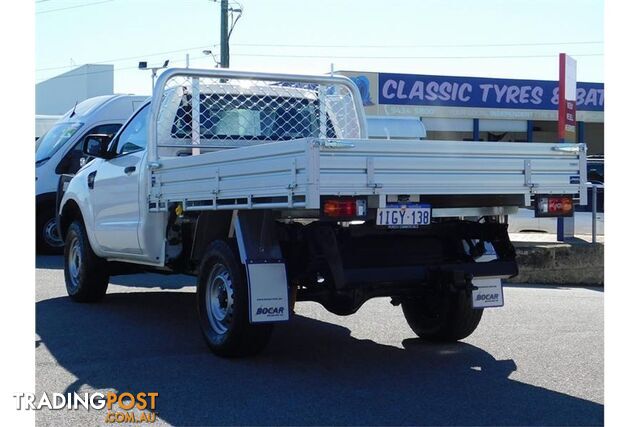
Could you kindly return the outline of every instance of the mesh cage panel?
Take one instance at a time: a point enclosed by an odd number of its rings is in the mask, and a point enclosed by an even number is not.
[[[265,78],[245,77],[224,78],[201,75],[194,76],[177,74],[168,78],[164,87],[156,122],[156,138],[159,157],[190,155],[210,150],[305,138],[361,138],[363,134],[352,90],[345,83],[338,81],[324,82],[282,80]]]

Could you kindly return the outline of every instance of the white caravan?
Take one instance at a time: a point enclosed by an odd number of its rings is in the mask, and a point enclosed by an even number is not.
[[[147,97],[130,95],[106,95],[88,99],[78,104],[58,120],[36,143],[36,245],[39,253],[54,253],[62,251],[63,242],[58,238],[55,222],[55,198],[60,174],[75,174],[88,159],[82,152],[82,142],[85,136],[91,134],[115,134],[123,124],[144,101]]]

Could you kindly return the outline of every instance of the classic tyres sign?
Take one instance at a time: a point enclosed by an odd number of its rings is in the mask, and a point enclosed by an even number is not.
[[[523,80],[443,76],[396,74],[380,73],[378,85],[378,102],[382,104],[418,106],[466,107],[557,110],[559,93],[558,81]],[[604,111],[604,85],[600,83],[577,83],[576,101],[578,109],[582,111]]]

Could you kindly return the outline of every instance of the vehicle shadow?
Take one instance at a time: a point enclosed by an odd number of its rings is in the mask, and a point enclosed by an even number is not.
[[[44,364],[36,370],[38,392],[75,392],[86,385],[101,390],[158,392],[158,418],[174,425],[603,425],[603,405],[509,379],[509,375],[518,368],[513,360],[497,360],[483,349],[463,343],[430,346],[414,338],[404,340],[400,348],[354,338],[348,328],[301,316],[277,327],[272,340],[264,353],[254,358],[229,360],[216,357],[209,352],[199,333],[195,309],[195,294],[183,292],[135,292],[131,293],[109,293],[102,304],[74,304],[64,297],[40,301],[36,305],[37,332],[41,342],[60,366],[78,379],[63,390],[42,390],[40,380],[50,374],[51,364]],[[47,423],[47,412],[39,411],[38,418]]]
[[[109,283],[122,286],[148,288],[157,287],[163,289],[180,289],[184,287],[195,286],[195,278],[190,276],[182,275],[166,275],[154,273],[142,273],[136,274],[114,276],[110,277]],[[51,269],[62,270],[64,267],[64,260],[62,256],[56,255],[36,255],[36,269]]]
[[[141,273],[139,274],[123,275],[110,277],[109,283],[122,286],[144,288],[160,288],[164,290],[171,289],[180,289],[186,287],[196,286],[196,278],[191,276],[183,275],[166,275],[155,273]]]
[[[593,286],[587,285],[577,285],[570,284],[564,285],[542,284],[532,284],[514,283],[504,282],[503,287],[517,288],[536,289],[543,289],[561,290],[582,289],[597,292],[604,292],[604,286],[594,285]]]
[[[36,269],[55,269],[60,270],[64,268],[63,256],[59,255],[36,255]]]

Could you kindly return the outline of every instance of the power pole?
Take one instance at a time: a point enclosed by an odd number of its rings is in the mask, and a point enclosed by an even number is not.
[[[220,49],[220,66],[223,68],[229,68],[229,30],[228,28],[229,24],[228,20],[229,12],[228,0],[221,0],[221,20]]]

